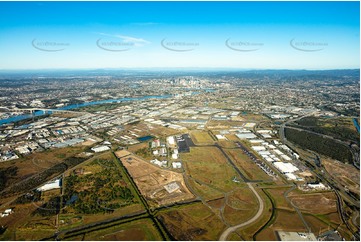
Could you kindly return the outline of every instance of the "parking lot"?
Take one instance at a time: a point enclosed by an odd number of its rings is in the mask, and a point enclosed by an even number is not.
[[[189,153],[190,151],[190,147],[194,146],[194,144],[189,135],[190,134],[182,134],[184,135],[176,136],[176,139],[178,147],[178,151],[181,153]]]

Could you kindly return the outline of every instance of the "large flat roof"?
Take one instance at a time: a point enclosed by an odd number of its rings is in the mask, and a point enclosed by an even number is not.
[[[277,231],[279,237],[281,241],[317,241],[317,240],[316,236],[312,233],[298,232],[293,232]]]
[[[290,163],[286,162],[277,162],[273,163],[275,167],[281,171],[281,172],[285,173],[289,172],[290,173],[300,170],[297,167]]]

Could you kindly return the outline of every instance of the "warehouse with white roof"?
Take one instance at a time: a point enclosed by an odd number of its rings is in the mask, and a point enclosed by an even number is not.
[[[58,179],[51,181],[42,186],[36,189],[39,191],[46,191],[54,189],[57,189],[61,187],[61,179]]]
[[[235,135],[240,139],[253,139],[258,137],[254,134],[250,132],[248,133],[239,133]]]
[[[297,167],[290,163],[286,162],[274,162],[273,165],[280,171],[285,174],[287,173],[291,173],[295,172],[299,170]]]

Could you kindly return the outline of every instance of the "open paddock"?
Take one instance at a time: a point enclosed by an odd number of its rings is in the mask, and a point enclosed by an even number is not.
[[[182,131],[176,129],[165,127],[161,125],[152,124],[153,128],[152,130],[151,128],[150,134],[151,134],[157,137],[163,137],[163,138],[174,135],[180,134]],[[184,130],[183,131],[184,133]]]
[[[235,164],[242,172],[246,177],[252,180],[268,180],[272,178],[266,174],[263,170],[257,166],[255,162],[252,161],[250,157],[245,154],[241,149],[224,149],[227,154],[231,157]]]
[[[150,219],[142,219],[140,220],[132,221],[127,223],[114,226],[108,228],[90,232],[85,234],[84,240],[89,241],[99,240],[102,241],[156,241],[162,240],[161,235]]]
[[[226,204],[232,208],[238,210],[252,210],[256,211],[258,206],[257,200],[255,196],[252,191],[247,187],[249,186],[244,186],[232,192],[227,194],[227,199]]]
[[[291,188],[273,188],[271,189],[267,189],[267,192],[271,195],[275,202],[275,206],[278,208],[284,209],[286,210],[290,210],[294,211],[294,209],[288,202],[284,196],[284,193]]]
[[[286,231],[307,231],[307,230],[296,212],[291,212],[287,210],[277,209],[275,211],[275,217],[271,225],[259,232],[257,236],[257,240],[263,240],[267,238],[266,240],[278,240],[275,234],[275,231],[279,230]]]
[[[166,211],[162,211],[159,215],[159,219],[163,222],[168,230],[176,240],[196,240],[200,241],[205,240],[218,240],[218,238],[225,228],[225,226],[219,218],[207,207],[201,203],[197,203],[195,204],[182,206],[175,209],[170,209]]]
[[[342,185],[345,186],[351,191],[355,192],[355,193],[360,195],[360,171],[356,169],[353,165],[349,164],[345,164],[336,160],[334,160],[329,158],[325,158],[321,160],[322,164],[331,176]]]
[[[272,213],[272,204],[268,197],[266,195],[261,189],[255,188],[258,193],[263,201],[264,203],[264,209],[261,216],[254,222],[244,227],[237,230],[238,234],[242,237],[242,240],[253,241],[255,237],[258,241],[258,236],[255,236],[256,232],[261,230],[262,227],[266,225],[267,222],[271,219]],[[258,205],[255,206],[258,208]],[[269,240],[271,239],[266,239]]]
[[[190,131],[190,136],[193,142],[197,145],[213,144],[214,142],[214,141],[210,135],[205,131],[200,131],[196,130],[191,132]]]
[[[224,192],[219,190],[212,186],[208,184],[204,183],[200,183],[199,181],[192,178],[188,178],[189,182],[188,182],[190,186],[191,186],[195,193],[203,198],[208,201],[211,200],[220,199],[224,197]]]
[[[332,229],[337,229],[338,226],[341,222],[337,224],[329,222],[329,218],[321,218],[320,220],[319,216],[316,216],[308,214],[305,214],[303,215],[306,221],[311,228],[313,232],[314,232],[316,236]]]
[[[104,220],[111,219],[115,217],[119,217],[124,216],[128,214],[137,213],[145,210],[143,206],[141,204],[137,203],[138,204],[132,204],[125,207],[119,208],[115,210],[111,213],[104,213],[106,212],[95,214],[76,214],[73,210],[69,209],[70,210],[65,210],[61,215],[60,213],[59,219],[62,220],[60,224],[60,230],[64,230],[76,227],[81,225],[88,224]]]
[[[232,226],[239,224],[248,220],[257,212],[258,208],[257,206],[253,206],[248,208],[249,209],[233,209],[235,208],[228,206],[230,205],[226,205],[224,208],[223,212],[223,216],[226,222]]]
[[[17,229],[15,235],[15,239],[13,240],[22,241],[36,241],[41,239],[44,238],[52,236],[56,231],[55,228],[51,229],[25,229],[19,228],[21,229]]]
[[[229,192],[239,187],[239,183],[236,183],[231,180],[235,177],[238,177],[234,169],[228,162],[223,154],[215,147],[191,147],[191,152],[189,153],[181,154],[181,157],[187,168],[186,171],[188,174],[190,176],[201,184],[208,185],[222,192]]]
[[[293,204],[303,211],[310,213],[319,214],[324,214],[328,213],[337,212],[337,200],[336,195],[332,192],[328,192],[326,193],[316,193],[297,195],[290,194],[289,197]]]
[[[209,206],[210,206],[215,209],[221,209],[221,208],[225,203],[225,198],[217,198],[219,199],[215,199],[207,202]]]

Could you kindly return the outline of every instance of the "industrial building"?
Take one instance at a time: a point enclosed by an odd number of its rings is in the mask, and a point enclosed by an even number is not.
[[[266,149],[266,147],[262,146],[253,146],[251,147],[254,151],[258,152],[259,151],[265,151]]]
[[[182,163],[180,162],[174,162],[173,161],[172,166],[174,169],[178,169],[182,168]]]
[[[227,138],[225,136],[218,134],[216,136],[218,140],[227,140]]]
[[[321,189],[326,189],[326,186],[322,183],[308,183],[307,186],[312,189],[319,189],[323,190]]]
[[[244,128],[252,128],[257,124],[255,123],[246,123],[244,126]]]
[[[174,136],[171,136],[167,137],[167,142],[170,146],[174,146],[175,145],[175,141]]]
[[[277,231],[277,234],[278,236],[281,241],[317,241],[317,240],[316,236],[312,233],[298,232],[291,232]]]
[[[242,133],[237,133],[236,136],[240,139],[253,139],[258,137],[254,134],[250,132],[244,132]]]
[[[284,162],[274,162],[273,165],[281,172],[285,174],[287,173],[291,173],[295,172],[299,170],[297,167],[290,163]]]
[[[110,150],[110,147],[106,146],[97,146],[99,147],[94,147],[90,149],[96,153],[105,151]]]
[[[252,144],[262,143],[265,141],[261,139],[251,139],[248,141]]]
[[[154,160],[150,160],[150,163],[154,164],[160,167],[166,167],[168,163],[169,162],[165,160],[161,161],[157,159],[152,159]]]
[[[51,181],[42,186],[36,189],[39,191],[43,191],[42,192],[54,189],[58,189],[61,188],[61,179],[58,179]]]

